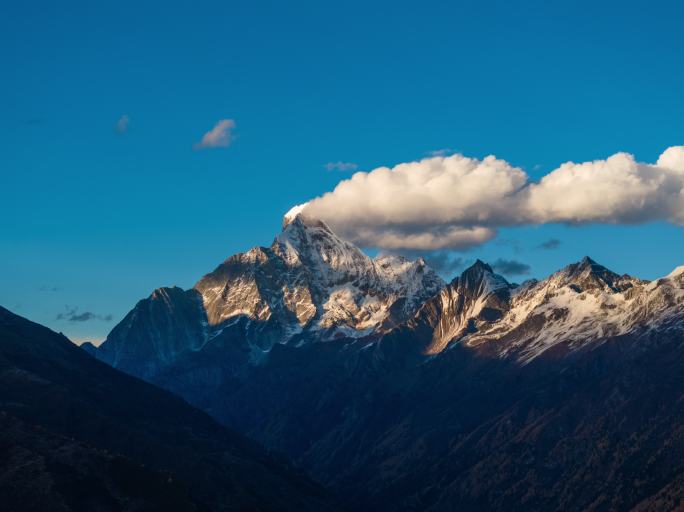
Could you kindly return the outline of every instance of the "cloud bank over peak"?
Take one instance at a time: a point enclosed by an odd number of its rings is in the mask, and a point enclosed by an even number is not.
[[[304,215],[324,220],[336,232],[362,246],[395,249],[435,250],[440,249],[464,249],[484,243],[496,236],[497,227],[552,223],[584,224],[590,223],[630,224],[661,220],[684,225],[684,145],[667,148],[655,164],[640,163],[629,153],[618,153],[604,160],[581,163],[567,162],[534,183],[522,169],[492,155],[480,160],[459,155],[438,156],[355,174],[339,183],[334,190],[306,203],[301,210]]]

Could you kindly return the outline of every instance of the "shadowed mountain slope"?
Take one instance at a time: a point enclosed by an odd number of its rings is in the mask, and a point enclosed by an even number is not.
[[[112,495],[112,503],[91,501],[103,510],[162,510],[172,496],[176,510],[335,510],[326,493],[282,461],[267,453],[254,443],[227,429],[174,395],[122,373],[95,359],[62,336],[0,308],[0,418],[5,427],[0,437],[5,454],[0,465],[0,492],[18,499],[23,493],[36,494],[31,489],[37,488],[48,497],[59,497],[66,510],[85,510],[73,504],[75,499],[86,499],[96,485],[108,491],[97,499]],[[99,469],[91,473],[84,470],[90,465]],[[35,468],[35,472],[26,472],[27,463]],[[80,489],[63,487],[77,485],[81,481]]]

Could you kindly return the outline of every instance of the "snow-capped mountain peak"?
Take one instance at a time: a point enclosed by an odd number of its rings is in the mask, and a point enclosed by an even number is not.
[[[506,281],[504,277],[494,273],[493,269],[481,260],[477,261],[457,277],[438,294],[430,299],[421,307],[412,324],[427,323],[433,330],[432,338],[426,350],[430,354],[438,353],[445,349],[450,342],[472,332],[476,332],[480,327],[501,318],[507,308],[511,292],[516,287]]]
[[[463,272],[455,281],[459,288],[473,296],[484,297],[499,290],[509,290],[513,286],[502,276],[494,273],[492,267],[477,258],[476,262]]]
[[[526,362],[553,348],[561,353],[599,343],[608,338],[640,330],[668,326],[684,328],[684,269],[678,268],[666,277],[650,282],[626,275],[618,275],[586,256],[579,262],[569,265],[541,281],[529,281],[518,287],[508,285],[502,277],[497,277],[485,263],[477,262],[449,285],[435,298],[427,301],[413,322],[426,324],[432,327],[433,337],[427,353],[439,353],[452,343],[459,341],[469,346],[499,353],[502,357],[512,356]]]
[[[445,284],[422,260],[412,261],[395,256],[372,259],[357,247],[339,237],[322,221],[302,215],[301,208],[294,208],[285,217],[282,230],[269,248],[261,247],[231,257],[195,285],[202,296],[210,324],[217,328],[239,317],[244,317],[256,323],[251,326],[261,332],[260,339],[265,340],[264,330],[269,332],[267,346],[274,342],[285,342],[294,337],[301,340],[306,334],[325,339],[340,336],[361,336],[378,329],[385,329],[412,316],[420,305]]]
[[[302,204],[296,205],[289,210],[283,217],[282,225],[283,229],[291,222],[300,215],[303,211],[307,204],[306,202]]]
[[[608,293],[617,293],[633,286],[633,279],[629,276],[623,276],[616,274],[587,256],[580,261],[569,265],[551,277],[560,284],[574,286],[577,291],[602,290]]]
[[[338,237],[323,221],[307,218],[300,214],[296,214],[284,227],[282,231],[276,238],[271,248],[280,257],[292,268],[305,266],[326,286],[331,286],[350,279],[360,278],[375,271],[370,258],[354,245]]]

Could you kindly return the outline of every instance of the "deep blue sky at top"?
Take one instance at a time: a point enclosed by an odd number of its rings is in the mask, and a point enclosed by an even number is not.
[[[287,208],[329,190],[349,173],[325,171],[327,161],[350,161],[364,170],[421,158],[430,151],[448,147],[475,158],[495,154],[539,177],[567,160],[585,161],[627,150],[643,161],[654,162],[665,147],[684,144],[684,5],[680,2],[216,2],[116,2],[3,2],[0,8],[0,229],[0,304],[77,339],[100,339],[140,299],[159,286],[177,284],[186,288],[230,254],[272,242]],[[680,227],[659,224],[637,227],[592,226],[579,228],[553,226],[507,229],[494,242],[455,257],[518,260],[531,266],[531,276],[541,277],[587,254],[617,271],[653,278],[684,262],[684,233]],[[193,144],[222,117],[236,120],[235,140],[229,148],[193,151]],[[69,308],[114,319],[78,322],[55,319]],[[113,126],[124,113],[131,117],[128,132],[119,135]],[[552,237],[562,242],[553,252],[534,248]]]

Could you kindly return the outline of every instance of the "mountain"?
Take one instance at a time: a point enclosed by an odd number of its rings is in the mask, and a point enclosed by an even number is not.
[[[684,498],[684,401],[684,267],[652,282],[614,273],[587,257],[542,280],[511,284],[480,260],[446,286],[422,263],[391,257],[369,258],[317,221],[289,214],[274,245],[231,257],[188,292],[178,291],[167,306],[152,306],[153,296],[137,305],[94,354],[101,358],[137,374],[180,395],[219,420],[267,446],[284,453],[348,503],[351,509],[500,511],[557,510],[675,510]],[[203,305],[192,329],[176,332],[174,315],[188,299]],[[125,364],[111,356],[118,350],[123,354],[139,351],[148,355]]]
[[[156,289],[148,299],[140,301],[130,313],[113,329],[108,337],[109,343],[94,352],[116,368],[125,369],[128,373],[143,377],[151,377],[161,368],[175,360],[176,356],[180,353],[201,348],[208,338],[207,319],[200,294],[194,290],[185,291],[177,287]],[[91,347],[83,347],[90,352],[94,353]]]
[[[510,356],[526,362],[549,350],[567,353],[583,347],[594,347],[607,338],[655,329],[678,328],[682,326],[684,298],[684,268],[678,268],[666,277],[650,282],[614,273],[586,256],[582,261],[568,266],[543,281],[530,281],[520,286],[512,286],[481,262],[477,263],[443,290],[440,295],[427,301],[413,323],[423,322],[433,329],[432,341],[428,349],[430,353],[441,351],[450,343],[460,341],[471,347],[504,356]]]
[[[431,354],[441,352],[453,339],[475,332],[480,328],[501,319],[507,308],[513,288],[502,276],[494,274],[492,268],[478,259],[474,264],[453,281],[436,296],[428,300],[422,308],[417,319],[412,319],[412,328],[422,321],[433,331],[430,343],[425,352]]]
[[[410,318],[424,301],[442,288],[444,283],[422,258],[412,262],[400,256],[381,255],[373,259],[354,246],[335,235],[325,223],[298,215],[286,215],[282,231],[268,248],[258,247],[228,258],[213,271],[200,279],[193,289],[184,291],[179,288],[160,288],[143,300],[115,327],[97,352],[98,357],[117,368],[148,379],[153,378],[179,358],[201,351],[208,345],[232,345],[233,356],[242,363],[259,361],[275,344],[287,343],[293,345],[344,338],[358,338],[374,332],[384,332]]]
[[[4,510],[188,510],[335,510],[334,506],[324,491],[285,463],[170,393],[122,373],[95,359],[60,335],[0,308],[0,496]]]

